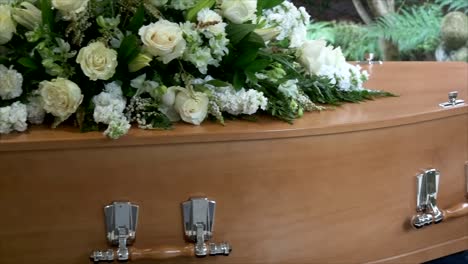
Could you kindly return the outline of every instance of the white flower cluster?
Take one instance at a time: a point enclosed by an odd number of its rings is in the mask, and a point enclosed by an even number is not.
[[[3,65],[0,65],[0,97],[5,100],[10,99],[16,98],[22,94],[22,90],[23,76],[18,72],[12,68],[13,67],[8,68]]]
[[[341,90],[346,91],[350,91],[357,90],[355,91],[363,90],[363,82],[368,80],[369,75],[367,71],[361,71],[361,67],[358,65],[355,66],[347,63],[341,65],[341,67],[335,67],[327,65],[323,65],[317,75],[321,76],[325,76],[330,79],[332,84],[336,84]]]
[[[206,86],[211,90],[213,97],[213,101],[219,106],[219,110],[234,115],[238,115],[242,114],[251,115],[255,113],[260,109],[265,110],[267,109],[268,100],[263,94],[263,93],[252,89],[246,90],[243,88],[238,91],[235,90],[231,87],[215,87],[208,85]]]
[[[28,117],[27,118],[30,123],[35,124],[42,124],[46,113],[43,107],[42,100],[37,92],[34,92],[28,97],[27,112]]]
[[[225,29],[227,24],[223,22],[222,17],[215,12],[207,8],[200,10],[197,16],[198,25],[187,21],[181,25],[185,40],[187,41],[187,47],[183,55],[183,59],[190,62],[196,66],[201,73],[206,74],[208,65],[212,65],[218,67],[223,57],[229,53],[227,46],[229,43]],[[204,38],[208,40],[207,45],[204,41]]]
[[[27,116],[27,106],[19,102],[12,103],[12,105],[0,108],[0,134],[7,134],[15,130],[21,132],[27,130],[27,122],[26,124]]]
[[[310,16],[307,12],[304,7],[297,8],[293,3],[286,1],[285,0],[282,4],[268,10],[265,10],[262,17],[260,18],[260,22],[265,21],[266,23],[265,28],[270,28],[274,27],[279,30],[279,35],[275,38],[280,41],[286,39],[290,40],[289,48],[296,48],[301,47],[306,40],[307,34],[307,26],[310,22]]]
[[[93,115],[95,122],[100,123],[108,124],[109,125],[107,129],[104,134],[111,138],[116,139],[122,136],[127,133],[130,128],[129,122],[123,113],[125,109],[126,105],[126,100],[122,93],[120,85],[115,82],[113,82],[106,85],[104,91],[97,95],[93,97],[93,102],[95,105],[94,113]]]

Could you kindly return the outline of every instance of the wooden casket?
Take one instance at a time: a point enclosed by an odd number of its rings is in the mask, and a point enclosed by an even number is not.
[[[79,133],[73,128],[32,128],[24,134],[13,134],[0,136],[0,264],[34,263],[41,264],[65,263],[70,264],[91,263],[90,252],[113,247],[107,241],[103,207],[115,201],[128,201],[139,206],[136,240],[128,248],[151,260],[139,260],[135,256],[136,263],[161,263],[157,258],[166,258],[165,263],[418,263],[468,249],[468,218],[466,214],[467,175],[465,164],[468,160],[468,104],[443,109],[439,104],[446,102],[449,91],[458,90],[458,99],[468,100],[468,63],[392,63],[366,67],[373,74],[365,87],[390,91],[400,96],[355,104],[347,104],[330,111],[307,114],[292,125],[263,117],[258,122],[232,121],[223,126],[208,122],[199,127],[178,123],[173,131],[156,131],[132,130],[129,135],[115,141],[108,140],[100,133]],[[183,257],[171,258],[175,255],[190,255],[190,243],[184,235],[181,203],[192,197],[206,196],[217,203],[211,242],[228,241],[233,250],[229,256]],[[439,224],[417,229],[412,228],[419,194],[418,174],[429,168],[438,169],[437,206],[447,217]],[[178,253],[188,242],[189,253]]]

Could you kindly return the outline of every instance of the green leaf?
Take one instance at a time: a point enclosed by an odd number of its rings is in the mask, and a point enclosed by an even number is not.
[[[130,62],[139,54],[140,50],[138,43],[138,39],[134,34],[130,34],[132,35],[129,35],[124,38],[118,51],[118,55],[119,61],[121,61],[127,64]]]
[[[27,68],[33,70],[37,70],[39,67],[39,65],[32,59],[28,57],[23,57],[18,60],[18,63]]]
[[[244,47],[251,48],[256,48],[258,49],[266,47],[265,43],[262,37],[256,33],[255,32],[251,32],[251,33],[247,35],[248,36],[244,38],[239,45],[240,48],[246,48]]]
[[[238,68],[243,69],[253,61],[255,60],[258,54],[258,49],[256,48],[252,48],[250,49],[244,50],[241,52],[240,53],[238,59],[235,61],[234,66],[234,67]]]
[[[207,84],[217,87],[226,87],[232,85],[230,84],[229,83],[214,79],[215,80],[211,80],[207,82]]]
[[[129,30],[135,33],[143,26],[145,17],[145,9],[143,5],[140,5],[136,12],[130,21],[128,27]]]
[[[191,21],[195,21],[198,13],[199,12],[203,9],[206,8],[211,8],[216,2],[216,0],[201,0],[192,8],[187,12],[186,16],[186,20]]]
[[[233,82],[233,86],[235,90],[240,90],[245,84],[246,80],[246,76],[242,72],[238,71],[236,71],[234,75]]]
[[[271,63],[271,61],[269,60],[264,59],[260,59],[254,61],[249,65],[246,67],[245,71],[255,73],[263,70],[268,67]]]
[[[256,25],[252,24],[230,24],[226,27],[226,31],[230,40],[231,44],[236,45],[256,29]]]
[[[286,0],[258,0],[257,5],[257,10],[270,9],[278,5],[279,5],[285,1]]]
[[[43,26],[48,28],[51,31],[49,32],[53,32],[54,26],[54,14],[51,2],[51,0],[40,0],[40,7],[41,11],[42,21]]]

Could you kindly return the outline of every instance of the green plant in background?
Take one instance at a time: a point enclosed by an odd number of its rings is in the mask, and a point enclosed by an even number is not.
[[[440,29],[443,16],[442,10],[439,5],[429,4],[415,6],[401,9],[399,13],[392,13],[380,18],[372,24],[367,26],[367,34],[375,36],[381,36],[397,45],[401,57],[411,59],[421,59],[421,56],[426,57],[431,56],[438,45],[440,40]]]
[[[466,0],[435,0],[435,3],[441,6],[441,7],[445,7],[448,8],[449,11],[461,11],[465,13],[466,14],[468,14],[468,1]]]
[[[367,27],[360,24],[349,22],[315,22],[310,25],[308,30],[309,34],[308,35],[309,39],[323,39],[331,43],[335,46],[340,46],[347,60],[354,61],[362,60],[364,53],[374,53],[377,57],[381,57],[381,53],[378,42],[378,36],[369,34],[369,30]]]
[[[468,13],[468,0],[437,0],[424,2],[407,0],[408,1],[396,1],[397,10],[380,17],[366,24],[347,22],[315,22],[309,28],[309,39],[323,38],[336,46],[341,46],[345,55],[348,60],[361,60],[365,53],[372,52],[379,58],[384,57],[381,44],[382,38],[396,45],[401,60],[433,60],[437,48],[439,56],[437,60],[467,60],[467,39],[462,39],[468,32],[468,25],[465,14],[458,12],[451,12],[444,20],[444,10],[458,10]],[[446,49],[451,46],[446,35],[456,39],[460,44],[455,45],[458,50]],[[459,13],[454,15],[451,13]]]

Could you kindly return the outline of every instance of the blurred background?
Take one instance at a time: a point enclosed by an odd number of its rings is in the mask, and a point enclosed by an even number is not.
[[[348,61],[364,60],[364,53],[374,53],[377,59],[386,60],[419,61],[468,61],[468,0],[291,0],[298,6],[304,6],[311,15],[313,21],[308,30],[308,39],[324,39],[334,46],[340,46]]]

